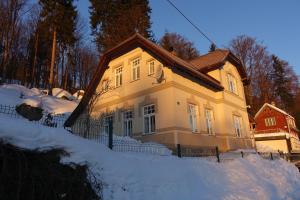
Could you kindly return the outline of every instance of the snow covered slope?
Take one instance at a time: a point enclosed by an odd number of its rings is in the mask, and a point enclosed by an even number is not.
[[[37,106],[42,108],[46,111],[48,112],[57,114],[70,113],[75,109],[78,104],[78,102],[64,100],[53,96],[43,95],[37,88],[29,89],[23,86],[14,84],[6,84],[8,85],[4,85],[0,86],[0,104],[5,105],[15,106],[20,104],[25,103],[32,106]]]
[[[62,158],[62,162],[67,163],[72,162],[79,163],[87,163],[90,168],[104,183],[104,200],[199,200],[203,199],[216,200],[222,199],[227,200],[295,200],[300,199],[300,175],[296,167],[282,160],[271,161],[262,159],[259,156],[251,155],[245,158],[239,158],[229,162],[222,163],[218,163],[199,158],[178,158],[174,156],[154,156],[135,153],[130,154],[111,151],[103,145],[75,136],[62,129],[54,129],[31,123],[21,119],[12,119],[0,114],[0,138],[4,139],[15,145],[25,148],[32,149],[38,148],[43,149],[58,147],[63,148],[71,154],[70,157],[66,157]]]

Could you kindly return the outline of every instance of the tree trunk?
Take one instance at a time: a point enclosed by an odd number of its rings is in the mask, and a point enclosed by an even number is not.
[[[51,61],[50,70],[49,85],[49,94],[52,95],[52,91],[54,78],[54,69],[56,49],[56,37],[57,31],[56,33],[56,28],[54,28],[53,33],[52,49]]]
[[[39,34],[37,31],[36,35],[35,42],[34,52],[35,50],[34,55],[34,57],[32,69],[32,76],[31,85],[32,87],[36,86],[34,85],[36,82],[36,66],[37,58],[37,54],[39,39]]]

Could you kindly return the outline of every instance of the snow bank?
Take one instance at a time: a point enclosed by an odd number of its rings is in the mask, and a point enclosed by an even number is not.
[[[25,103],[32,106],[37,106],[50,113],[61,114],[66,113],[70,113],[77,107],[78,103],[73,101],[64,100],[54,96],[49,96],[41,94],[40,90],[36,88],[30,89],[27,88],[23,86],[14,84],[8,84],[0,86],[0,104],[5,105],[15,106],[20,104]],[[73,99],[73,97],[70,93],[69,95],[71,95]]]
[[[68,100],[74,100],[75,98],[70,93],[63,89],[59,88],[53,88],[52,91],[52,95],[58,98],[66,97]]]
[[[56,129],[34,124],[20,119],[10,119],[0,114],[0,137],[20,147],[31,149],[39,148],[43,149],[56,147],[63,148],[70,153],[70,157],[66,157],[62,158],[62,162],[67,163],[71,162],[88,164],[89,168],[104,182],[104,189],[103,194],[105,200],[172,200],[181,200],[218,199],[231,200],[235,199],[250,200],[256,199],[263,200],[299,199],[300,195],[300,176],[297,168],[283,160],[277,160],[273,161],[265,160],[256,155],[250,155],[243,159],[239,158],[232,161],[218,164],[218,163],[199,158],[178,158],[174,156],[154,156],[142,154],[119,153],[111,151],[103,145],[73,135],[62,129]]]

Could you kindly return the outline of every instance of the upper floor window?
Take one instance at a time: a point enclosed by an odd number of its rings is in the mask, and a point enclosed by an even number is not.
[[[197,117],[198,107],[196,105],[192,104],[188,104],[188,108],[189,118],[190,127],[192,130],[192,132],[197,132]]]
[[[149,61],[148,64],[148,75],[150,75],[154,74],[155,66],[154,68],[155,64],[153,59],[152,61]]]
[[[211,109],[205,109],[205,113],[206,121],[207,131],[209,135],[212,135],[213,133],[213,113]]]
[[[140,58],[137,58],[133,60],[132,63],[132,81],[140,79]]]
[[[144,121],[144,134],[148,134],[155,133],[156,128],[155,121],[155,105],[153,104],[149,105],[143,107]]]
[[[242,121],[241,117],[238,116],[234,116],[233,118],[234,122],[234,126],[236,135],[237,137],[241,137],[242,135],[242,129],[241,127]]]
[[[115,69],[115,87],[120,87],[122,84],[123,76],[122,78],[123,74],[122,76],[123,72],[123,67],[119,67]]]
[[[110,81],[107,79],[105,79],[102,81],[101,88],[103,92],[107,92],[109,89],[109,85]]]
[[[275,126],[276,125],[276,121],[275,117],[268,117],[270,118],[265,118],[265,125],[268,126]]]
[[[237,84],[236,80],[234,76],[230,74],[227,74],[228,81],[228,85],[229,91],[236,94],[238,93],[237,90]]]

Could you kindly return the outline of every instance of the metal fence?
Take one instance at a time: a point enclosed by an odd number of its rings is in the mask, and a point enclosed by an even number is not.
[[[56,114],[43,111],[43,115],[41,119],[37,121],[31,121],[31,122],[44,125],[46,126],[56,128],[65,126],[64,125],[64,123],[67,118],[67,116],[63,114]],[[1,105],[0,103],[0,113],[7,115],[10,117],[15,118],[23,118],[22,116],[17,113],[16,108],[15,106],[5,105]]]

